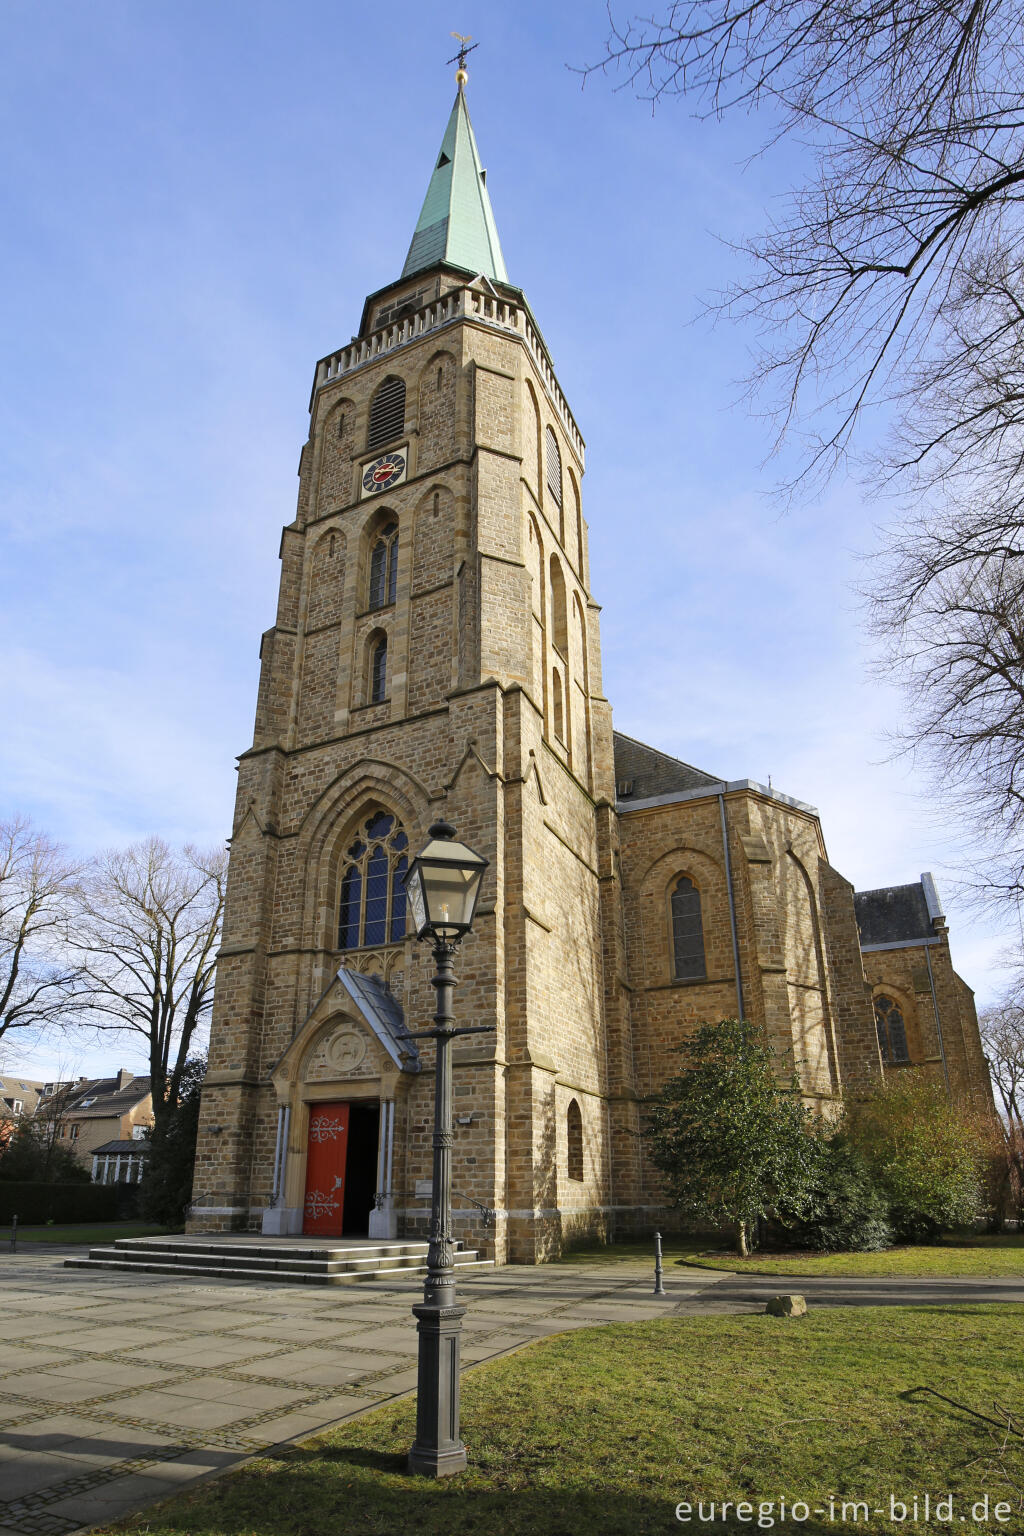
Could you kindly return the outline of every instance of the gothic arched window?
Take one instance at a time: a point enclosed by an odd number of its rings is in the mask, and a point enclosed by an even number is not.
[[[568,657],[568,637],[566,591],[561,565],[556,555],[552,554],[549,565],[551,603],[551,630],[554,644],[564,657]]]
[[[368,609],[375,610],[394,603],[396,598],[398,546],[398,524],[390,521],[380,531],[371,547],[369,574]]]
[[[673,972],[676,979],[685,980],[702,978],[706,975],[700,894],[690,877],[681,876],[674,887],[671,897],[671,915],[673,962]]]
[[[368,701],[372,703],[383,702],[386,697],[387,671],[387,637],[381,636],[371,645],[369,663],[369,678]]]
[[[552,708],[554,733],[557,739],[564,743],[565,736],[564,721],[563,691],[560,675],[556,667],[552,674]]]
[[[370,405],[367,448],[372,449],[388,442],[402,434],[405,422],[406,386],[404,381],[396,376],[387,376],[377,390]]]
[[[341,950],[398,942],[405,937],[406,907],[403,879],[408,863],[406,834],[395,816],[378,810],[371,815],[346,853],[341,876],[337,948]]]
[[[574,1099],[569,1104],[566,1118],[567,1140],[567,1168],[568,1178],[575,1181],[584,1181],[583,1135],[582,1116],[578,1102]]]
[[[897,1001],[887,995],[879,995],[874,998],[874,1010],[880,1050],[884,1061],[890,1064],[909,1062],[905,1023],[902,1011]]]

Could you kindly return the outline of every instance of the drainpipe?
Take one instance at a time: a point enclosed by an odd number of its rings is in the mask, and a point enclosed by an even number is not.
[[[720,792],[717,797],[719,801],[724,860],[729,902],[730,923],[738,1010],[738,1017],[742,1019],[744,1015],[744,1010],[737,929],[735,897],[728,840],[724,794]]]
[[[934,1017],[947,1094],[950,1095],[950,1084],[940,1016],[932,967],[930,959],[929,947],[925,945],[925,955],[933,1007]]]

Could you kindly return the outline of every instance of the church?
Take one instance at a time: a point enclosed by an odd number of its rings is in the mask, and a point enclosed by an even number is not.
[[[584,442],[534,314],[507,272],[459,69],[457,93],[401,275],[365,299],[357,336],[316,363],[295,518],[283,528],[276,623],[263,636],[253,744],[242,754],[189,1230],[317,1237],[422,1238],[430,1215],[433,1048],[409,1039],[434,1013],[430,951],[406,934],[404,872],[441,815],[488,861],[474,926],[456,958],[458,1022],[491,1026],[454,1048],[454,1232],[500,1262],[539,1262],[577,1241],[614,1238],[671,1223],[641,1139],[645,1102],[678,1067],[675,1049],[699,1021],[742,1015],[765,1025],[786,1076],[796,1072],[807,1103],[826,1114],[837,1099],[909,1068],[932,1074],[951,1096],[985,1110],[993,1103],[970,990],[956,973],[933,878],[859,894],[829,862],[814,806],[746,778],[723,779],[615,731],[602,686],[598,604],[590,590]]]

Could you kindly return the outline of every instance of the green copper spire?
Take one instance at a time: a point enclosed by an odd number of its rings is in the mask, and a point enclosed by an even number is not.
[[[402,279],[443,262],[507,284],[508,279],[495,222],[461,81],[437,161],[433,171],[402,274]]]

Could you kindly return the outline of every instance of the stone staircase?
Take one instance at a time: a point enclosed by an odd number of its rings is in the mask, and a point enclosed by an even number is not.
[[[235,1281],[335,1285],[371,1280],[386,1280],[426,1273],[427,1242],[382,1242],[354,1239],[320,1242],[282,1238],[262,1238],[240,1235],[213,1239],[177,1237],[121,1238],[112,1246],[91,1248],[88,1258],[66,1258],[65,1267],[102,1271],[133,1271],[179,1278],[221,1278]],[[476,1252],[456,1243],[455,1265],[458,1271],[478,1272],[493,1267],[493,1260],[481,1260]]]

